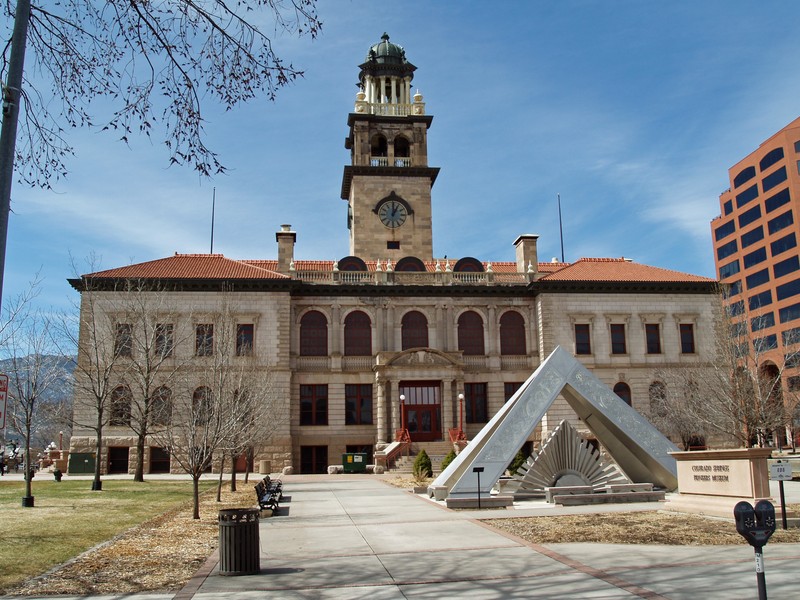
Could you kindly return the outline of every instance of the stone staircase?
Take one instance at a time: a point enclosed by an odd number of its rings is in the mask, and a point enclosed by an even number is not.
[[[439,441],[437,442],[413,442],[411,448],[411,452],[409,456],[404,455],[396,459],[394,467],[388,470],[389,473],[400,475],[411,475],[413,470],[413,463],[420,451],[424,449],[430,458],[433,469],[434,477],[441,472],[441,464],[446,455],[453,449],[453,444],[448,441]]]

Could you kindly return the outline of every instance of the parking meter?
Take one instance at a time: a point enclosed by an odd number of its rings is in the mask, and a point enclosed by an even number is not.
[[[755,504],[755,508],[747,501],[738,502],[734,508],[734,517],[737,530],[755,550],[756,573],[758,586],[759,600],[767,600],[763,556],[762,551],[763,547],[774,532],[776,527],[774,506],[768,500],[761,500]]]
[[[773,506],[768,500],[759,500],[754,509],[751,504],[745,501],[737,503],[734,509],[734,516],[737,530],[748,542],[752,546],[759,548],[763,547],[774,532],[776,528],[775,511]]]

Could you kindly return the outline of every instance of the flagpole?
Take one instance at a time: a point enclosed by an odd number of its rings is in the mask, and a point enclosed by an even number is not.
[[[561,253],[561,263],[565,262],[564,247],[563,234],[562,217],[560,197],[560,193],[557,194],[558,204],[559,228],[560,233]]]
[[[212,194],[212,206],[211,233],[210,254],[213,254],[214,232],[215,210],[215,201],[216,189],[214,186]]]

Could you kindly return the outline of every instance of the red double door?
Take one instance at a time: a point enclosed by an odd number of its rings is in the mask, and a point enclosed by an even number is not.
[[[442,439],[441,413],[441,383],[437,381],[402,381],[400,385],[400,394],[405,396],[402,419],[410,435],[412,441],[438,441]]]

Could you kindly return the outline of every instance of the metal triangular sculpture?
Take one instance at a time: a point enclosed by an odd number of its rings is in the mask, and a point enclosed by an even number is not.
[[[603,446],[625,475],[635,483],[652,483],[667,490],[677,489],[677,472],[675,460],[669,453],[679,450],[638,412],[629,406],[571,355],[559,346],[554,351],[438,477],[431,483],[430,490],[446,488],[449,498],[474,498],[478,496],[478,481],[481,495],[487,495],[560,393],[573,410]],[[476,468],[482,473],[479,480]]]
[[[544,493],[545,488],[563,485],[572,485],[592,486],[595,490],[610,484],[622,484],[631,483],[616,465],[603,459],[598,450],[590,443],[582,438],[576,430],[566,421],[562,420],[548,436],[538,451],[534,452],[519,469],[514,478],[521,482],[514,496],[524,496],[533,493]]]

